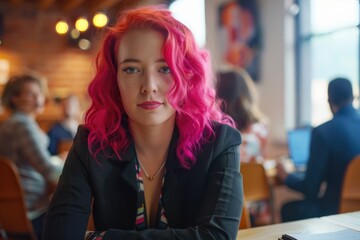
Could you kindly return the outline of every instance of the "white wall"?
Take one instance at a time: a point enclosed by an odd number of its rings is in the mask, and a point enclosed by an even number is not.
[[[263,44],[263,48],[261,54],[261,67],[260,80],[258,86],[260,98],[260,107],[265,114],[269,117],[270,123],[270,139],[273,144],[281,144],[285,143],[286,137],[286,130],[295,126],[295,81],[294,58],[294,46],[293,19],[287,10],[292,1],[288,0],[258,0],[260,21],[262,30]],[[218,15],[218,6],[223,3],[229,1],[225,0],[206,0],[206,31],[207,47],[211,52],[215,69],[222,64],[220,55],[219,46],[217,19]]]

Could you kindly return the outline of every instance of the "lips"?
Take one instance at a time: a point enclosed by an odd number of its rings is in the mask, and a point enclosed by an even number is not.
[[[144,102],[140,104],[138,104],[138,106],[144,109],[151,110],[151,109],[155,109],[161,106],[162,104],[161,102],[155,101],[147,101],[145,102]]]

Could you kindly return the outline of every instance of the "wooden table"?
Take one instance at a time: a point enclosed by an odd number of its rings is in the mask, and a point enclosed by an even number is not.
[[[359,231],[359,240],[360,238],[360,212],[355,212],[353,213],[339,214],[325,217],[309,219],[291,222],[271,225],[261,227],[257,227],[238,231],[237,240],[276,240],[284,234],[312,234],[334,232],[343,230],[348,229]]]

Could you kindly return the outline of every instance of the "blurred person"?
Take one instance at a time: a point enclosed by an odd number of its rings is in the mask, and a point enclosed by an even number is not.
[[[152,6],[123,11],[117,22],[106,34],[96,62],[97,71],[89,87],[89,94],[93,102],[85,115],[85,124],[80,127],[65,163],[64,169],[45,221],[44,239],[84,239],[91,207],[96,231],[86,234],[87,239],[236,239],[242,208],[242,182],[239,170],[240,166],[239,146],[241,142],[240,133],[235,129],[232,121],[220,109],[215,99],[216,93],[211,84],[211,69],[209,56],[207,51],[198,47],[190,30],[174,18],[169,11],[161,7]]]
[[[243,142],[241,146],[241,162],[262,162],[266,154],[269,131],[267,120],[265,116],[260,110],[258,106],[258,95],[255,83],[253,81],[248,73],[244,69],[234,68],[226,70],[223,70],[218,73],[218,84],[217,88],[218,94],[218,98],[223,101],[222,108],[235,122],[238,129],[241,133]]]
[[[35,75],[24,74],[11,77],[5,86],[2,97],[2,103],[10,112],[10,116],[0,125],[0,155],[4,156],[13,161],[19,170],[21,183],[25,196],[25,200],[29,218],[39,239],[41,239],[41,233],[44,216],[49,204],[49,195],[54,189],[57,183],[62,167],[61,162],[56,159],[51,157],[47,149],[49,141],[47,136],[40,128],[35,120],[36,116],[43,111],[45,100],[45,86],[43,80],[39,77]]]
[[[78,127],[80,123],[80,113],[81,115],[79,100],[76,95],[70,93],[70,95],[60,100],[62,111],[62,115],[64,118],[60,121],[56,123],[49,129],[48,134],[50,142],[48,149],[51,154],[55,155],[59,154],[58,147],[59,143],[63,140],[72,140],[76,133]]]
[[[218,72],[218,81],[217,85],[218,97],[222,101],[222,108],[235,122],[238,129],[241,133],[243,142],[240,148],[241,162],[258,162],[262,163],[266,153],[268,137],[268,126],[266,118],[259,109],[258,104],[258,99],[256,86],[248,73],[244,69],[234,68],[223,70]],[[266,201],[260,201],[252,202],[248,201],[247,205],[250,214],[252,226],[266,225],[271,223],[271,216],[269,203]]]
[[[303,194],[305,199],[286,203],[281,210],[282,221],[286,222],[296,220],[329,215],[338,213],[342,185],[344,174],[349,163],[356,155],[360,154],[360,115],[353,106],[353,92],[351,82],[345,78],[335,78],[328,84],[328,102],[333,115],[332,119],[313,129],[311,134],[310,151],[309,158],[305,174],[292,173],[288,172],[283,162],[279,162],[277,166],[278,178],[290,188]],[[322,185],[326,187],[323,189]]]

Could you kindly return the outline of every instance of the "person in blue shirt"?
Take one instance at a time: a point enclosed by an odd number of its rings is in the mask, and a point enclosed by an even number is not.
[[[360,115],[352,104],[354,98],[351,83],[347,78],[335,78],[329,83],[328,90],[328,101],[334,118],[313,129],[311,136],[310,151],[310,155],[305,174],[302,176],[293,173],[291,174],[286,171],[283,164],[279,163],[277,166],[278,176],[288,187],[302,193],[305,199],[301,200],[285,203],[281,210],[282,222],[334,214],[338,213],[343,178],[347,167],[349,163],[356,155],[360,154]],[[322,195],[322,185],[326,186]]]
[[[47,133],[49,137],[50,141],[48,148],[49,152],[53,155],[62,154],[58,152],[58,147],[59,143],[63,140],[72,140],[76,133],[78,127],[80,123],[80,119],[79,115],[80,111],[80,106],[79,101],[76,95],[72,94],[61,100],[61,105],[64,118],[59,122],[55,123],[53,127]]]

